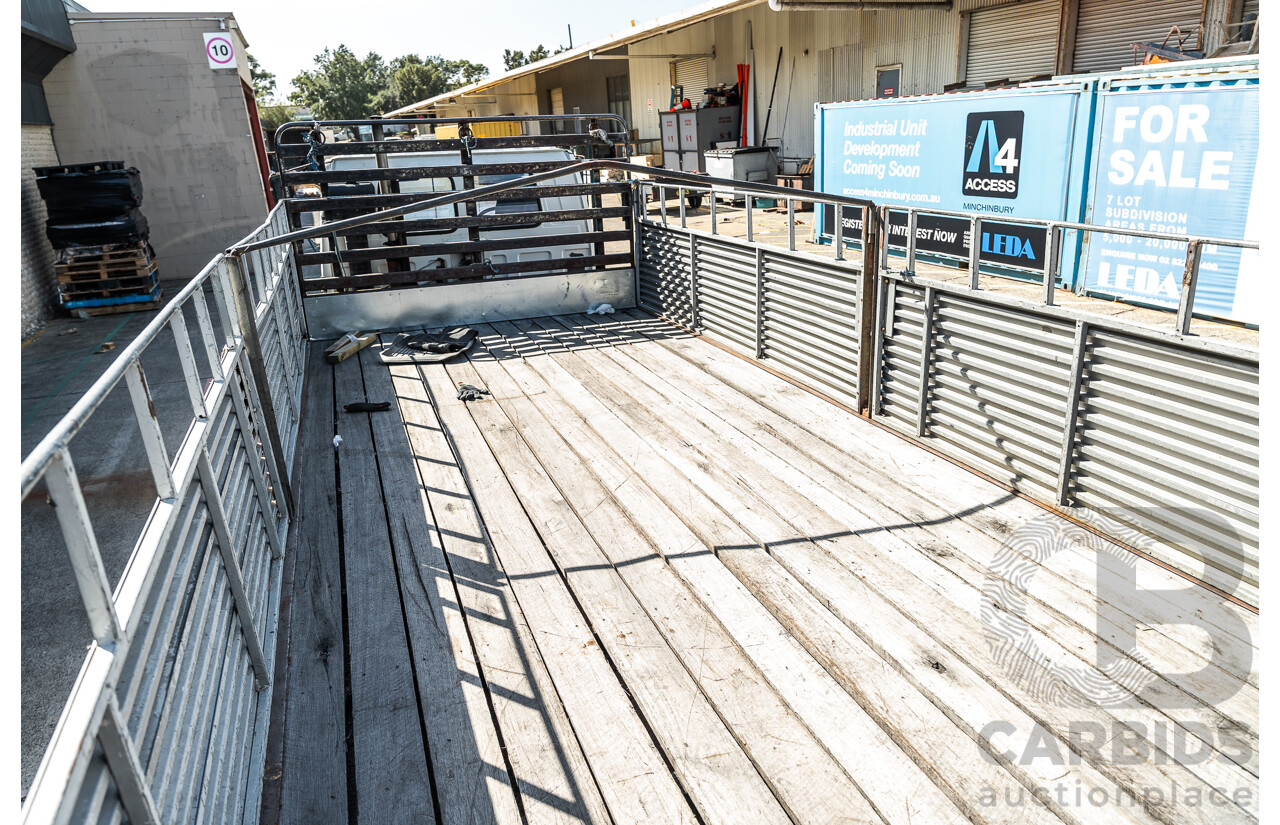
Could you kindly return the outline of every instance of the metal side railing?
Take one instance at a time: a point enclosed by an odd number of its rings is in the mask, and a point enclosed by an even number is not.
[[[789,189],[778,191],[748,183],[692,185],[639,180],[637,204],[644,204],[650,192],[658,197],[659,219],[637,217],[638,303],[691,330],[710,335],[857,410],[866,406],[870,383],[870,339],[877,207],[869,202]],[[835,243],[825,254],[796,250],[796,205],[800,200],[818,205],[811,214],[817,216],[825,203],[860,213],[859,227],[870,224],[872,243],[869,259],[857,251],[847,260],[845,243]],[[764,193],[786,203],[787,249],[756,241],[754,198]],[[729,237],[720,233],[717,195],[744,199],[745,238]],[[707,232],[690,228],[686,206],[689,194],[707,198],[711,226]],[[679,202],[673,215],[667,204],[673,192]]]
[[[43,482],[63,536],[94,638],[23,806],[22,821],[28,825],[79,822],[185,823],[256,821],[268,714],[283,547],[289,519],[287,473],[298,426],[305,336],[296,276],[286,247],[233,260],[219,254],[169,302],[21,464],[21,493],[24,498]],[[157,495],[117,586],[111,588],[73,459],[77,436],[120,383],[125,383]],[[168,353],[166,338],[172,335],[192,412],[181,445],[170,455],[141,359],[151,346]],[[273,237],[288,229],[279,207],[245,241]]]
[[[1050,506],[1079,518],[1245,604],[1258,605],[1259,509],[1258,350],[1189,333],[1202,252],[1210,245],[1257,249],[1257,242],[1221,238],[1189,237],[1067,222],[1022,221],[1044,232],[1048,251],[1035,301],[981,288],[988,264],[972,249],[967,283],[917,275],[915,228],[920,215],[959,217],[967,220],[971,237],[979,237],[984,216],[895,206],[907,216],[889,221],[889,207],[852,207],[859,218],[834,220],[835,241],[828,254],[796,251],[794,200],[839,204],[834,198],[790,190],[787,248],[756,242],[748,196],[746,238],[721,235],[713,197],[709,232],[690,228],[683,197],[689,193],[751,194],[755,187],[690,186],[640,181],[639,188],[660,193],[658,214],[636,217],[639,304],[695,332],[704,333]],[[1140,324],[1053,303],[1064,246],[1086,231],[1178,242],[1187,245],[1180,305],[1166,326]],[[842,235],[846,223],[874,234],[846,261]],[[679,196],[678,217],[664,195]]]
[[[878,270],[871,414],[1029,496],[1088,521],[1122,523],[1132,546],[1254,607],[1259,600],[1259,354],[1257,349],[1190,334],[1201,255],[1209,245],[1258,250],[1254,241],[1177,235],[1084,224],[1017,220],[1046,231],[1049,247],[1037,300],[1020,299],[981,289],[975,251],[967,283],[946,283],[915,275],[914,231],[895,270],[883,245]],[[1174,242],[1186,246],[1179,304],[1166,327],[1140,324],[1053,303],[1064,234],[1095,232]],[[982,216],[903,208],[913,229],[920,214],[964,217],[971,221],[971,237],[980,237]]]

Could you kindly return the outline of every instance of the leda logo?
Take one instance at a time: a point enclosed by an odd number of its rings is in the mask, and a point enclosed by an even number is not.
[[[1024,111],[971,112],[967,118],[963,191],[966,195],[983,197],[1014,198],[1018,197],[1018,187],[1024,116]]]

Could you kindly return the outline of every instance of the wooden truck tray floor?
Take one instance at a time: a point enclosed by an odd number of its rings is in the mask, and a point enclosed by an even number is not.
[[[280,657],[264,796],[265,821],[289,823],[574,822],[658,823],[1243,822],[1258,816],[1257,617],[1021,498],[746,361],[640,312],[598,319],[577,316],[485,325],[468,357],[446,365],[383,365],[374,346],[335,366],[324,363],[324,342],[311,347],[295,482],[298,512],[288,548]],[[1188,588],[1165,606],[1193,624],[1141,628],[1142,662],[1122,655],[1105,676],[1094,668],[1098,648],[1115,655],[1128,626],[1155,622],[1150,601],[1117,597],[1100,617],[1093,572],[1098,559],[1134,566],[1144,588]],[[1026,537],[1060,539],[1064,548],[1041,564],[1022,558],[1020,596],[996,574]],[[992,631],[1012,616],[1034,641],[1036,662]],[[390,412],[347,414],[343,404],[394,400]],[[1083,688],[1049,676],[1048,664],[1089,676]],[[491,390],[481,401],[457,401],[460,382]]]

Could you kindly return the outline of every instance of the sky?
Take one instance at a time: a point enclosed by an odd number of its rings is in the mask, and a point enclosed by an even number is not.
[[[567,26],[572,25],[573,44],[578,46],[631,27],[633,18],[637,25],[699,4],[699,0],[648,0],[643,4],[626,4],[595,0],[461,0],[457,2],[365,3],[353,0],[340,4],[315,0],[304,3],[256,0],[79,0],[92,12],[233,12],[253,54],[264,69],[277,75],[277,95],[286,97],[292,77],[313,66],[314,55],[343,43],[360,56],[376,50],[386,60],[405,54],[440,55],[448,59],[465,59],[487,65],[492,75],[504,72],[503,49],[529,51],[541,43],[551,51],[570,44]]]

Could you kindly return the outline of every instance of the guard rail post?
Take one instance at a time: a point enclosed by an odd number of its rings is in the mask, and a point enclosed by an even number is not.
[[[225,256],[226,269],[240,326],[238,331],[260,409],[262,409],[267,438],[270,442],[266,453],[271,462],[273,473],[279,481],[280,499],[286,515],[291,515],[294,511],[291,483],[288,474],[289,469],[283,452],[277,417],[267,378],[265,362],[255,322],[256,315],[247,291],[241,261],[238,255],[230,254]]]
[[[1194,306],[1200,264],[1203,251],[1203,242],[1199,239],[1192,239],[1188,241],[1187,251],[1176,319],[1176,331],[1181,335],[1188,335]]]
[[[866,410],[870,413],[874,406],[871,389],[878,384],[871,381],[872,374],[880,369],[879,365],[881,336],[878,288],[879,278],[878,260],[880,241],[880,229],[876,207],[864,206],[862,210],[862,238],[860,282],[858,295],[859,307],[858,319],[859,329],[859,344],[856,395],[857,406],[860,412]],[[842,248],[843,240],[839,229],[842,206],[836,206],[837,238]]]

